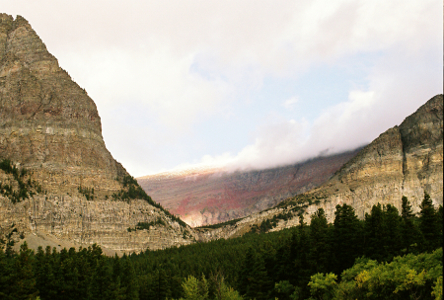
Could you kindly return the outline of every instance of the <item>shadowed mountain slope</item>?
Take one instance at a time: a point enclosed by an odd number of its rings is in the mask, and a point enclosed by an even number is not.
[[[346,162],[359,152],[356,150],[331,156],[319,157],[303,162],[286,166],[260,170],[225,172],[221,169],[198,169],[172,173],[164,173],[137,178],[143,189],[172,213],[179,215],[183,220],[192,226],[200,226],[218,223],[240,218],[276,205],[286,198],[305,192],[323,183]]]

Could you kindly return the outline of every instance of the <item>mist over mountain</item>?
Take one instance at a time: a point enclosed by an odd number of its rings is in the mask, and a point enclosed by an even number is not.
[[[177,215],[191,226],[200,226],[223,222],[249,215],[276,205],[285,199],[307,191],[321,184],[334,174],[341,166],[357,154],[359,150],[355,150],[331,156],[320,156],[300,163],[266,169],[228,171],[223,168],[198,168],[172,172],[168,172],[136,178],[143,189],[172,213]]]
[[[414,113],[406,118],[399,126],[393,127],[382,133],[371,143],[363,148],[351,159],[347,162],[328,180],[318,187],[285,200],[273,208],[253,214],[243,219],[212,231],[206,231],[204,235],[209,239],[225,238],[238,236],[250,231],[254,227],[263,227],[267,231],[275,231],[296,226],[302,214],[309,223],[310,218],[318,209],[322,208],[328,221],[333,222],[337,205],[342,205],[346,204],[351,207],[359,218],[364,219],[374,205],[391,205],[401,212],[402,196],[407,197],[411,204],[413,213],[419,212],[421,203],[426,192],[430,196],[433,206],[437,207],[443,204],[443,94],[430,99]]]

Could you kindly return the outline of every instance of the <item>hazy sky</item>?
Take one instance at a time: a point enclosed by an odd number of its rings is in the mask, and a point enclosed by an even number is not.
[[[297,161],[323,153],[333,153],[356,147],[371,141],[388,128],[398,124],[434,95],[443,92],[443,5],[441,0],[293,1],[210,1],[120,1],[0,0],[0,11],[27,19],[60,64],[96,103],[101,117],[105,143],[113,155],[134,176],[141,176],[193,164],[227,164],[231,167],[268,167]]]

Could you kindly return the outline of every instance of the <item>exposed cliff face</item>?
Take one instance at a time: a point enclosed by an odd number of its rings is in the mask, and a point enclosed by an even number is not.
[[[221,169],[192,170],[174,173],[166,173],[142,177],[137,179],[142,188],[156,200],[173,213],[178,215],[191,226],[200,226],[218,223],[246,216],[269,208],[292,196],[305,192],[323,183],[330,177],[346,162],[356,155],[358,150],[325,157],[319,157],[302,163],[269,169],[249,171],[225,172]]]
[[[56,59],[47,50],[43,43],[25,19],[19,17],[15,20],[10,16],[2,14],[0,20],[0,157],[6,157],[33,171],[34,177],[40,179],[45,189],[52,192],[68,191],[73,192],[80,186],[94,187],[97,192],[119,190],[120,188],[115,179],[123,177],[126,173],[123,167],[114,160],[106,148],[102,138],[100,118],[95,104],[85,91],[72,81],[67,72],[60,68]]]
[[[183,236],[186,228],[175,221],[162,210],[142,200],[135,200],[127,202],[106,200],[114,194],[125,189],[124,178],[129,176],[125,169],[114,159],[106,148],[101,131],[101,124],[96,105],[83,89],[73,82],[67,72],[60,68],[56,59],[47,50],[44,44],[25,19],[19,16],[14,20],[10,15],[0,14],[0,160],[7,158],[16,164],[19,170],[26,169],[30,172],[25,179],[37,182],[44,192],[14,205],[6,193],[0,193],[0,229],[6,230],[13,222],[24,234],[42,232],[61,238],[87,243],[98,243],[106,247],[131,251],[143,250],[147,247],[158,248],[191,242],[192,238]],[[128,232],[127,227],[135,227],[138,222],[152,222],[160,217],[167,226],[153,226],[152,230]],[[19,188],[18,180],[0,169],[0,180],[4,183]],[[87,201],[86,193],[94,194],[94,200]],[[33,192],[37,192],[34,185]]]
[[[412,205],[415,212],[419,212],[419,206],[424,196],[424,192],[428,192],[436,206],[443,204],[443,95],[436,95],[405,120],[401,125],[390,129],[382,134],[370,144],[362,149],[355,157],[348,162],[329,180],[319,187],[308,192],[285,201],[275,208],[249,216],[234,225],[211,231],[201,232],[203,239],[224,238],[240,235],[248,231],[253,224],[257,225],[280,214],[289,216],[288,220],[281,219],[272,231],[298,225],[298,213],[305,212],[305,220],[310,220],[309,216],[319,208],[323,208],[330,223],[334,220],[335,205],[347,204],[353,206],[358,217],[363,218],[366,212],[370,212],[372,206],[378,203],[395,205],[401,212],[402,196],[407,196]]]

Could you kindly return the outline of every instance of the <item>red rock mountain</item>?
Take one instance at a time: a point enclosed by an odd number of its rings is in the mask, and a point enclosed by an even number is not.
[[[345,163],[357,154],[358,150],[348,152],[331,156],[315,158],[304,162],[286,166],[262,170],[224,172],[220,169],[197,169],[171,173],[164,173],[142,177],[137,179],[142,188],[158,202],[172,213],[177,215],[191,226],[199,226],[223,222],[233,219],[244,217],[250,214],[272,207],[287,198],[304,192],[325,182]]]

